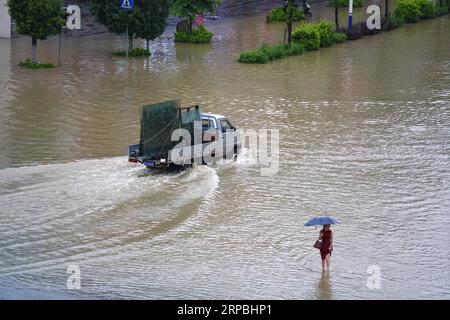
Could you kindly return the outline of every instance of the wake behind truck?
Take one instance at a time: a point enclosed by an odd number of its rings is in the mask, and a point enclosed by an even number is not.
[[[140,138],[139,143],[128,146],[128,161],[142,163],[148,168],[153,169],[176,167],[185,167],[195,164],[210,164],[220,158],[230,159],[236,157],[240,147],[240,142],[235,127],[229,119],[221,115],[206,113],[202,113],[199,106],[179,107],[176,101],[168,101],[156,104],[147,105],[142,108],[141,119]]]

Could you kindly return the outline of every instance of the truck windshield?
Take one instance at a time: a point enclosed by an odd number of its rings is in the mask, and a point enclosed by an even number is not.
[[[220,121],[221,127],[223,132],[226,132],[228,130],[233,130],[234,128],[230,122],[226,119],[221,119]]]

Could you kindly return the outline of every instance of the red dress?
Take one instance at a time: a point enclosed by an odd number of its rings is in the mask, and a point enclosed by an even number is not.
[[[322,259],[325,259],[328,254],[332,255],[331,254],[332,250],[331,240],[332,236],[332,231],[330,230],[326,231],[322,231],[322,247],[320,251]]]

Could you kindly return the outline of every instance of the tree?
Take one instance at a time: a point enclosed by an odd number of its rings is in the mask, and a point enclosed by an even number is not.
[[[295,8],[294,4],[294,0],[288,0],[286,3],[285,8],[287,16],[287,27],[288,43],[289,47],[291,45],[292,31],[292,23],[293,11]]]
[[[207,11],[214,12],[222,1],[220,0],[172,0],[172,8],[175,13],[179,16],[188,19],[188,33],[192,33],[192,25],[194,21],[197,14],[202,14]]]
[[[37,62],[37,40],[45,40],[50,35],[59,33],[62,27],[65,23],[65,18],[67,13],[63,10],[63,0],[8,0],[7,5],[9,8],[9,12],[16,24],[16,29],[18,33],[31,36],[32,40],[32,61],[35,65]]]
[[[134,0],[132,13],[123,10],[119,8],[120,1],[114,0],[93,0],[91,7],[91,11],[98,21],[107,27],[109,31],[118,34],[124,34],[128,25],[128,46],[129,50],[133,49],[133,42],[134,36],[148,40],[153,40],[159,36],[164,32],[166,22],[169,12],[170,0]]]
[[[164,31],[166,23],[166,20],[169,14],[170,0],[147,0],[145,1],[141,1],[141,6],[136,8],[134,19],[135,19],[137,28],[136,35],[137,37],[145,39],[147,44],[147,51],[149,48],[149,41],[155,39],[161,35]]]

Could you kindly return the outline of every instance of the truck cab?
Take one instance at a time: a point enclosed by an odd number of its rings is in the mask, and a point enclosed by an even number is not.
[[[221,115],[208,113],[204,113],[202,116],[202,130],[205,135],[208,130],[210,134],[214,133],[224,139],[227,132],[236,130],[236,128],[229,119]],[[207,134],[205,138],[207,140],[209,136]]]
[[[235,134],[236,128],[230,120],[224,116],[218,114],[206,113],[202,113],[202,125],[203,137],[202,142],[205,143],[216,141],[219,139],[222,139],[224,143],[224,154],[227,154],[227,150],[229,152],[233,151],[234,155],[238,153],[241,146],[239,136]],[[226,139],[228,134],[233,134],[234,136],[233,146],[227,148],[226,143]]]

